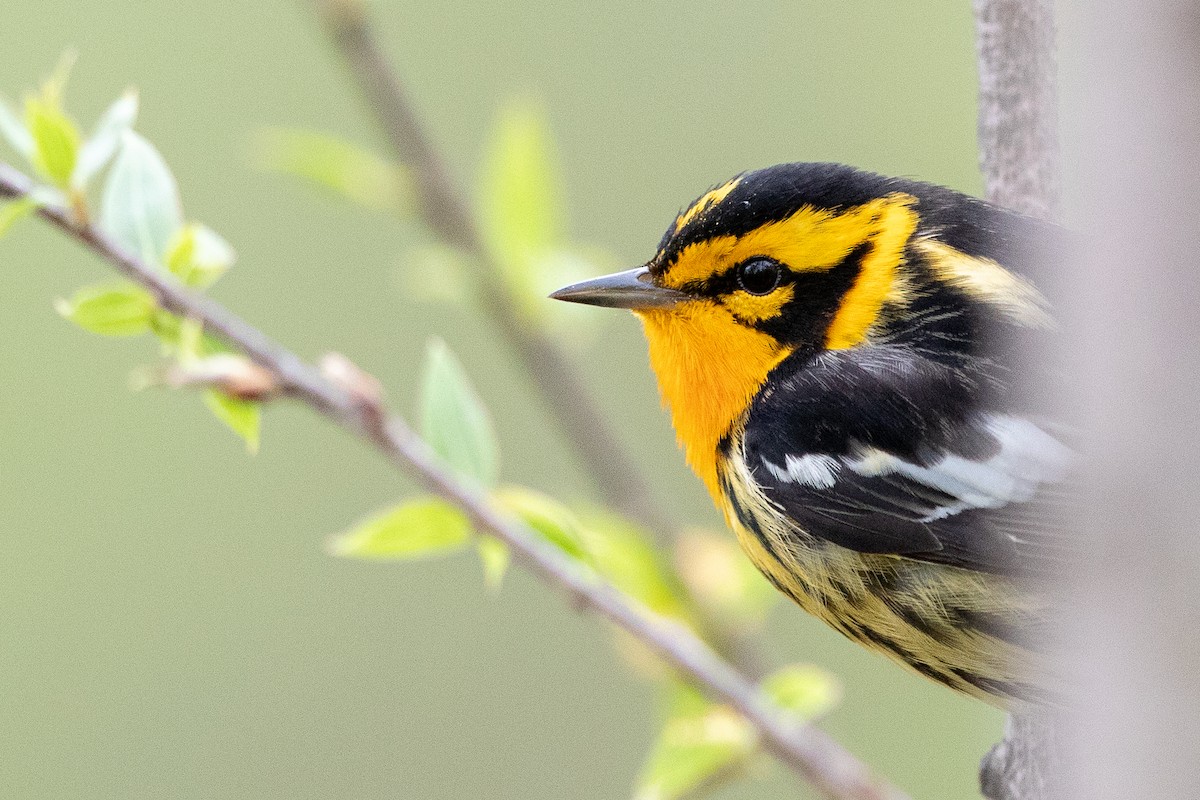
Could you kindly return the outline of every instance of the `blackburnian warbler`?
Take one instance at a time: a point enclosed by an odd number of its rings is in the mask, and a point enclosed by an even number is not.
[[[654,372],[688,462],[706,485],[749,557],[778,589],[840,632],[936,681],[999,705],[1045,701],[1046,658],[1029,641],[1048,615],[1046,594],[1033,588],[1055,568],[1060,551],[1052,512],[1073,457],[1057,436],[1020,407],[1013,378],[1021,373],[1010,342],[1037,336],[1052,326],[1045,299],[1018,271],[1049,227],[948,189],[831,164],[797,163],[746,173],[704,194],[677,217],[646,266],[561,288],[553,297],[578,303],[632,309],[644,325]]]

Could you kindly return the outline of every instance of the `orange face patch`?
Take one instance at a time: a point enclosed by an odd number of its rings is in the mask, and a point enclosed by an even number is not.
[[[790,353],[772,337],[740,323],[728,310],[711,301],[694,300],[668,310],[649,309],[635,312],[642,320],[649,346],[651,364],[657,376],[663,402],[671,411],[678,441],[685,450],[689,464],[704,481],[715,500],[719,498],[715,451],[721,438],[744,412],[770,371]]]

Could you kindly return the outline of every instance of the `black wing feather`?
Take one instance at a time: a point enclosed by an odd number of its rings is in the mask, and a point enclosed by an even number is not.
[[[1001,410],[979,407],[981,376],[960,364],[934,362],[899,346],[858,348],[806,358],[802,363],[784,364],[751,408],[743,439],[744,458],[765,495],[807,534],[862,553],[885,553],[991,573],[1046,574],[1058,568],[1064,549],[1055,529],[1056,508],[1066,494],[1061,485],[1070,460],[1067,449],[1033,423]],[[789,469],[789,460],[819,457],[817,473],[805,468]]]

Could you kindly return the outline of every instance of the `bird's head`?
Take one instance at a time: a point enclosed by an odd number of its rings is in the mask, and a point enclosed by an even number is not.
[[[652,259],[644,266],[565,287],[551,296],[559,300],[633,310],[643,321],[664,402],[671,408],[676,430],[694,468],[715,493],[714,453],[718,442],[740,418],[774,366],[798,350],[810,352],[851,347],[865,340],[887,303],[906,291],[900,269],[905,249],[918,223],[914,197],[894,189],[891,180],[835,164],[785,164],[741,175],[705,193],[675,218]]]
[[[864,340],[890,295],[897,292],[897,265],[918,221],[913,196],[890,188],[890,180],[837,164],[784,164],[738,176],[703,195],[678,215],[664,236],[654,257],[645,266],[565,287],[551,296],[560,300],[634,310],[652,328],[684,319],[695,335],[756,340],[780,350],[846,348]]]

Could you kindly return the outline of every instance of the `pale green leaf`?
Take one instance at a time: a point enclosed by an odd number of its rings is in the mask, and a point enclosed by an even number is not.
[[[516,486],[506,486],[493,492],[492,498],[496,504],[519,518],[535,532],[576,560],[587,560],[581,525],[572,512],[556,500],[526,487]]]
[[[163,266],[165,254],[173,236],[182,225],[182,214],[176,181],[165,161],[151,143],[133,131],[126,131],[122,134],[120,151],[106,181],[99,224],[102,229],[119,243],[148,263]]]
[[[131,285],[85,287],[79,290],[69,299],[60,299],[54,305],[59,314],[88,331],[106,336],[135,336],[149,331],[152,318],[157,308],[153,297],[147,291]]]
[[[506,543],[495,537],[484,535],[480,535],[477,540],[477,549],[483,568],[485,584],[491,588],[498,589],[501,585],[511,562],[511,551]]]
[[[619,589],[638,600],[649,609],[659,614],[689,621],[687,606],[682,599],[682,587],[669,565],[665,563],[646,532],[630,522],[608,512],[592,511],[581,516],[584,546],[594,567]]]
[[[823,716],[837,706],[841,698],[841,685],[836,676],[814,665],[802,664],[786,667],[774,673],[763,681],[762,688],[778,705],[800,718],[807,721]]]
[[[328,134],[310,131],[286,129],[268,129],[263,132],[259,140],[258,161],[264,169],[300,178],[316,186],[371,209],[394,212],[407,210],[411,204],[411,179],[403,168],[357,145]]]
[[[83,188],[107,164],[116,152],[124,133],[132,128],[138,114],[138,97],[135,91],[129,90],[105,111],[92,134],[84,143],[80,150],[71,179],[73,186]]]
[[[459,476],[472,480],[485,487],[495,485],[499,472],[498,445],[488,412],[460,364],[443,341],[435,338],[429,342],[421,392],[420,415],[422,436],[440,458]]]
[[[361,522],[353,528],[333,538],[329,547],[331,554],[347,557],[390,559],[414,559],[442,555],[460,550],[466,546],[471,536],[471,527],[468,519],[460,510],[438,498],[420,496]]]
[[[236,252],[223,238],[206,226],[198,223],[189,223],[178,230],[172,238],[165,255],[166,266],[187,285],[198,288],[206,288],[222,276],[236,262]]]
[[[12,201],[0,206],[0,238],[4,237],[16,223],[33,213],[39,206],[37,200],[31,197],[24,197]]]
[[[31,155],[31,163],[40,174],[58,187],[68,188],[77,160],[81,137],[77,126],[60,107],[57,97],[44,92],[42,96],[31,96],[26,99],[25,110],[25,126],[33,140],[34,149]]]
[[[35,150],[35,144],[32,136],[23,122],[4,99],[0,97],[0,136],[12,146],[18,153],[31,161]]]
[[[216,389],[209,389],[204,392],[204,403],[216,417],[245,442],[248,453],[256,453],[260,447],[261,425],[261,406],[257,403],[230,396]]]
[[[504,272],[505,277],[527,313],[538,316],[545,307],[545,255],[564,244],[565,226],[562,181],[554,153],[552,139],[542,111],[530,102],[514,102],[502,109],[492,133],[485,160],[479,205],[481,228],[487,248]]]
[[[757,741],[753,730],[747,722],[728,707],[712,704],[687,687],[675,686],[672,708],[638,780],[634,800],[674,800],[685,796],[737,766],[755,752]]]

